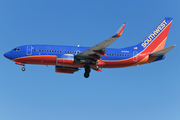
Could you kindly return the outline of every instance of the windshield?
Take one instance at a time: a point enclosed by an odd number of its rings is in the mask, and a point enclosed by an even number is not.
[[[21,50],[19,49],[21,48],[15,48],[12,50],[17,51]]]

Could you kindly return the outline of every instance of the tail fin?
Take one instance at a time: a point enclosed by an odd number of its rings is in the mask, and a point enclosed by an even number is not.
[[[165,45],[166,41],[169,31],[173,18],[167,17],[151,32],[139,45],[138,43],[139,50],[140,50],[147,53],[148,51],[149,53],[153,52],[163,49]]]

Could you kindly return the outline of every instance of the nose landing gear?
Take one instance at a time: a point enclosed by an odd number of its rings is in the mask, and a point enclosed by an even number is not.
[[[24,66],[23,67],[22,66],[22,71],[25,71],[26,70],[25,67],[24,68],[25,64],[20,62],[15,62],[15,64],[20,65]]]

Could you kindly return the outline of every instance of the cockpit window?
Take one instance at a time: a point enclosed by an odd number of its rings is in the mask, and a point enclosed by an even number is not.
[[[12,50],[17,51],[21,50],[19,49],[21,48],[15,48]]]

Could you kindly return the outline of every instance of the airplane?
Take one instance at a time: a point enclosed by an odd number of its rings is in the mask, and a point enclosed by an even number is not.
[[[157,61],[162,60],[167,56],[164,55],[177,45],[174,45],[164,48],[173,18],[169,17],[165,17],[160,23],[143,41],[136,45],[124,48],[118,49],[110,48],[106,48],[110,45],[120,37],[125,27],[125,24],[122,25],[117,32],[113,36],[106,40],[92,47],[69,46],[55,45],[26,45],[17,47],[10,51],[4,54],[5,57],[15,62],[15,64],[22,65],[22,71],[25,71],[25,64],[53,65],[55,66],[55,71],[58,73],[69,73],[71,74],[81,69],[78,68],[85,68],[84,78],[88,78],[92,69],[96,71],[100,71],[102,72],[101,68],[118,68],[135,66],[149,63]]]

